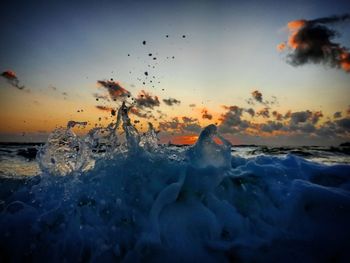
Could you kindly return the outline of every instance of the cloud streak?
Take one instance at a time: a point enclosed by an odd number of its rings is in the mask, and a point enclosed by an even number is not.
[[[181,101],[174,98],[169,98],[167,99],[163,99],[163,101],[166,105],[171,106],[176,105],[180,105]]]
[[[178,134],[183,133],[187,133],[196,134],[200,132],[201,130],[201,126],[198,121],[198,119],[185,116],[184,116],[180,118],[178,117],[174,117],[170,120],[168,121],[164,121],[159,123],[159,129],[166,132],[170,132]],[[180,120],[181,118],[182,122]]]

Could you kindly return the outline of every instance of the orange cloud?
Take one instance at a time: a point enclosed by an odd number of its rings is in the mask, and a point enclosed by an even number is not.
[[[306,25],[306,21],[304,20],[293,20],[295,21],[290,21],[287,25],[287,27],[290,33],[290,35],[287,42],[283,42],[277,45],[277,49],[278,51],[282,51],[286,49],[288,44],[288,47],[295,49],[298,47],[298,42],[296,41],[296,37],[301,27],[302,27]]]
[[[288,44],[291,48],[296,49],[298,46],[298,42],[296,39],[296,37],[301,27],[305,26],[306,25],[306,21],[304,20],[295,20],[288,23],[287,26],[290,32],[290,35],[288,40]]]
[[[286,47],[286,43],[283,42],[277,45],[277,50],[279,51],[283,51]]]
[[[350,72],[350,53],[343,50],[343,51],[340,56],[340,63],[343,70],[347,72]]]
[[[287,25],[287,26],[290,31],[294,31],[299,29],[306,24],[306,20],[293,20],[295,21],[290,21]]]

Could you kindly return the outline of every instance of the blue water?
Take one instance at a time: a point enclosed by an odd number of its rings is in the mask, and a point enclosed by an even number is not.
[[[14,146],[4,146],[0,149],[9,149],[0,161],[2,171],[0,193],[0,262],[332,262],[348,262],[350,255],[350,167],[346,150],[323,149],[315,147],[294,149],[290,148],[277,149],[251,146],[233,149],[216,131],[216,127],[212,125],[205,128],[194,147],[177,147],[166,145],[158,145],[155,132],[151,126],[148,132],[142,136],[130,123],[126,111],[119,110],[119,121],[103,130],[96,128],[83,138],[75,135],[71,127],[55,130],[50,136],[46,144],[40,148],[36,160],[28,161],[31,155],[20,155],[17,159],[32,165],[32,175],[17,174],[16,165],[2,165],[14,155]],[[118,130],[121,122],[125,137],[123,141]],[[222,144],[216,144],[214,137],[221,139]]]

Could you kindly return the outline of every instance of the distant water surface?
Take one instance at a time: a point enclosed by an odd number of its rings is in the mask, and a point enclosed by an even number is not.
[[[232,157],[253,158],[262,155],[269,155],[283,158],[289,154],[297,156],[316,163],[328,165],[337,164],[350,164],[350,147],[340,147],[309,146],[289,147],[274,147],[250,145],[238,145],[231,148]],[[0,176],[5,177],[11,177],[34,176],[39,174],[40,170],[36,158],[36,153],[43,143],[0,143]],[[171,145],[169,147],[176,151],[182,152],[190,147],[186,145],[180,146]]]

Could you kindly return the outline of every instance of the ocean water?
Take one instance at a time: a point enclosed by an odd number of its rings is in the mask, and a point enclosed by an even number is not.
[[[146,134],[140,134],[131,124],[127,114],[128,109],[124,104],[119,111],[117,121],[105,128],[95,128],[84,137],[77,136],[71,128],[84,123],[69,122],[67,128],[55,129],[45,144],[2,144],[0,148],[0,262],[49,262],[93,262],[348,262],[350,257],[350,156],[348,147],[292,147],[232,146],[218,134],[215,126],[211,125],[203,129],[196,144],[192,146],[159,145],[152,124]],[[121,136],[120,127],[124,132]]]

